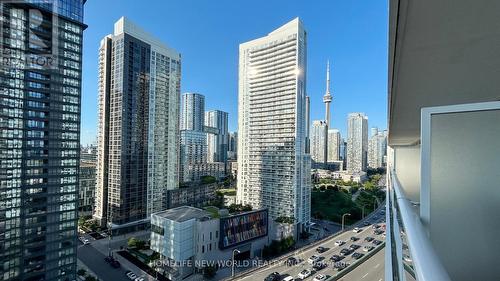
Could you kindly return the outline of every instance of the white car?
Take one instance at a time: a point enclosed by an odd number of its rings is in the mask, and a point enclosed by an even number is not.
[[[322,274],[320,274],[316,276],[315,277],[313,280],[314,281],[324,281],[328,278],[324,275]]]
[[[298,278],[303,279],[304,279],[312,275],[312,274],[311,270],[307,269],[305,269],[298,274]]]
[[[336,246],[343,246],[341,245],[345,244],[345,242],[341,240],[339,240],[334,243]]]
[[[138,277],[133,281],[144,281],[146,280],[142,277]]]
[[[137,278],[137,274],[136,276],[133,272],[130,272],[126,274],[129,279],[133,280]]]
[[[366,252],[368,252],[374,249],[374,247],[372,246],[365,246],[364,248],[363,246],[363,251]]]
[[[311,256],[308,260],[309,265],[310,264],[314,264],[320,260],[320,257],[319,257],[315,255]]]
[[[294,278],[292,276],[288,276],[283,279],[281,280],[284,281],[294,281]]]
[[[354,233],[358,233],[362,231],[362,229],[357,227],[356,226],[353,230]]]
[[[404,261],[408,262],[412,262],[412,260],[410,256],[408,255],[404,255],[403,260],[404,258]]]

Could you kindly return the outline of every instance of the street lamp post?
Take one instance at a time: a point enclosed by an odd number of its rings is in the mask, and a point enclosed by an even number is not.
[[[348,213],[344,213],[346,214],[343,214],[342,219],[342,231],[344,231],[344,228],[345,216],[349,216],[352,214]]]
[[[232,268],[231,273],[231,277],[234,277],[235,272],[234,271],[235,257],[235,253],[238,254],[242,253],[237,249],[234,249],[232,252],[232,262],[231,266]]]
[[[362,205],[362,219],[364,219],[364,217],[365,205]]]
[[[112,257],[111,248],[111,239],[112,233],[111,222],[108,221],[108,256]]]
[[[111,212],[109,212],[109,215],[107,219],[108,233],[108,256],[112,257],[111,247],[112,231],[112,221],[113,213]]]

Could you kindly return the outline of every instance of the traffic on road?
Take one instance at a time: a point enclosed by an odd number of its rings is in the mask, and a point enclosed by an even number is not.
[[[356,227],[326,240],[319,245],[302,248],[286,258],[261,269],[254,271],[250,274],[238,277],[239,280],[255,281],[253,280],[276,281],[306,280],[319,281],[326,280],[344,270],[367,255],[381,247],[385,238],[385,222],[384,208],[379,208]]]

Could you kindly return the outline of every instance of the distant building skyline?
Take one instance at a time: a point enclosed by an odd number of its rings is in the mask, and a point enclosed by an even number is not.
[[[329,129],[327,133],[327,146],[328,144],[327,162],[329,163],[342,160],[341,157],[340,151],[341,145],[342,140],[341,135],[338,129]]]
[[[310,153],[312,161],[313,159],[313,164],[322,165],[326,164],[327,160],[328,139],[328,127],[326,121],[322,120],[314,120],[312,126],[310,139],[311,143],[311,148]]]
[[[351,173],[355,173],[359,172],[366,171],[367,167],[368,138],[368,117],[363,113],[350,113],[348,117],[347,150],[346,154],[347,160],[347,170]]]
[[[207,137],[207,162],[219,162],[226,163],[228,158],[228,140],[229,136],[228,127],[228,113],[220,110],[211,110],[205,112],[205,126],[209,127],[214,128],[214,133],[209,133]]]
[[[371,168],[377,168],[384,167],[386,163],[387,141],[387,130],[379,131],[377,127],[373,127],[371,130],[371,134],[368,145],[368,166]]]
[[[81,130],[82,145],[95,142],[97,133],[98,51],[96,47],[103,36],[112,32],[113,23],[124,15],[168,43],[183,55],[181,92],[199,91],[206,96],[206,109],[218,109],[229,113],[228,127],[229,131],[237,131],[238,44],[259,36],[289,20],[298,16],[307,23],[309,48],[306,92],[311,102],[311,120],[323,120],[324,116],[325,72],[326,60],[330,59],[332,86],[334,97],[330,127],[338,128],[343,136],[347,133],[345,118],[349,112],[365,112],[370,118],[370,126],[376,126],[382,129],[386,127],[387,61],[387,22],[380,19],[387,18],[387,2],[354,3],[338,1],[324,1],[317,3],[304,3],[294,0],[274,2],[255,0],[243,10],[237,2],[209,2],[196,3],[200,7],[196,17],[191,17],[192,5],[182,1],[171,3],[156,1],[147,5],[137,5],[136,1],[124,0],[118,5],[112,1],[86,1],[86,23],[93,28],[86,29],[84,44],[83,84]],[[210,42],[206,47],[193,42],[192,33],[198,34],[200,42]],[[175,12],[166,17],[162,12],[168,9]],[[255,25],[255,16],[259,16],[259,23]],[[214,17],[213,14],[222,14],[223,18]],[[259,9],[263,4],[270,9]],[[178,28],[165,28],[165,26],[178,26]],[[106,10],[106,18],[100,15]],[[345,25],[346,21],[356,24]]]

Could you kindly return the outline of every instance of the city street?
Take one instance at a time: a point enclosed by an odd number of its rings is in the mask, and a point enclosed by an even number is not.
[[[82,245],[78,247],[78,259],[82,262],[89,268],[97,275],[99,279],[106,280],[111,280],[115,281],[124,280],[128,280],[125,274],[126,270],[122,267],[117,269],[113,268],[107,263],[104,260],[105,256],[97,250],[91,245]]]
[[[333,254],[340,255],[341,250],[353,244],[362,246],[354,252],[368,254],[362,250],[364,246],[376,246],[371,242],[365,241],[365,238],[372,237],[383,242],[386,239],[381,235],[375,235],[372,229],[372,225],[376,223],[381,223],[386,219],[382,214],[383,208],[379,208],[378,210],[370,215],[361,223],[362,231],[357,234],[350,230],[329,239],[319,245],[304,247],[295,252],[294,256],[300,260],[299,264],[295,266],[285,266],[285,259],[281,260],[266,267],[241,276],[236,278],[236,280],[246,280],[250,281],[259,280],[264,280],[267,276],[273,272],[277,272],[282,275],[287,274],[296,277],[303,269],[310,269],[313,267],[306,261],[313,255],[324,257],[323,261],[327,263],[328,267],[315,273],[307,279],[312,279],[319,273],[329,276],[333,276],[337,274],[337,270],[333,268],[333,262],[329,260]],[[341,261],[352,265],[356,260],[353,258],[351,253]],[[318,246],[322,246],[328,249],[326,252],[320,254],[315,251]],[[346,243],[341,246],[336,246],[334,242],[341,240]],[[354,242],[349,239],[353,236],[360,239]],[[364,226],[365,221],[370,225]],[[383,255],[382,257],[380,262],[383,262]],[[381,266],[381,270],[383,273],[383,266]]]
[[[130,237],[134,237],[142,239],[146,239],[150,236],[148,231],[141,231],[139,232],[123,235],[113,237],[110,244],[108,238],[97,240],[93,239],[89,239],[90,243],[89,245],[80,244],[77,253],[78,259],[97,275],[98,278],[105,281],[110,280],[116,281],[121,280],[129,280],[125,274],[126,270],[130,270],[138,276],[142,276],[146,280],[154,280],[154,278],[150,276],[128,261],[117,254],[112,255],[121,263],[121,267],[119,269],[115,269],[105,262],[104,259],[108,252],[108,244],[112,250],[116,250],[126,246],[127,241]]]

